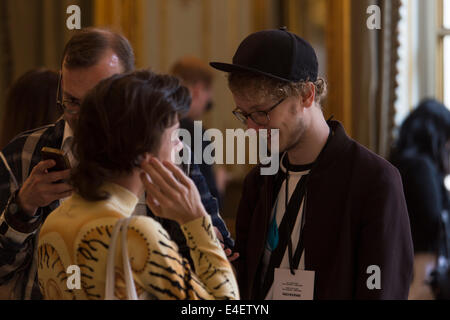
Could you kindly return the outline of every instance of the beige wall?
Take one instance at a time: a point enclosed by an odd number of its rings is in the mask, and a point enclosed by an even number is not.
[[[235,51],[240,42],[250,33],[254,31],[257,17],[262,15],[257,9],[264,9],[263,14],[258,21],[260,29],[276,27],[274,14],[277,1],[267,0],[154,0],[142,1],[142,13],[139,17],[142,37],[137,56],[139,56],[137,67],[143,68],[148,67],[158,72],[169,72],[171,66],[176,60],[185,55],[195,55],[206,62],[215,61],[221,61],[230,62]],[[211,128],[217,128],[225,133],[225,129],[240,127],[239,123],[231,113],[234,103],[227,86],[225,73],[217,71],[213,89],[215,108],[203,118],[205,126]],[[237,180],[242,180],[249,168],[248,166],[240,165],[226,167]]]

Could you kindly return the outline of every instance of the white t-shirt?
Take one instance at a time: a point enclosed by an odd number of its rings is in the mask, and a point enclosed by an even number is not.
[[[274,217],[276,213],[276,219],[277,227],[279,227],[283,218],[286,208],[285,209],[286,178],[282,184],[279,192],[271,215],[270,222],[271,224]],[[294,253],[296,249],[300,238],[302,211],[303,213],[304,198],[299,208],[299,212],[291,235],[292,247]],[[304,171],[289,171],[288,202],[295,190],[298,183],[303,176],[308,174],[310,171],[309,169]],[[270,262],[271,252],[266,245],[263,257],[263,279],[265,279],[265,275]],[[284,269],[289,269],[289,262],[287,247],[279,268]],[[303,251],[297,270],[298,269],[304,270],[304,260],[305,252]],[[265,299],[268,300],[273,300],[273,284],[272,284]],[[280,162],[280,169],[284,172],[286,172],[286,168],[283,164],[284,155]]]

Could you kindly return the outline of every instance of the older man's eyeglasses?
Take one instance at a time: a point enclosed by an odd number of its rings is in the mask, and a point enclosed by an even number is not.
[[[71,115],[78,115],[80,111],[80,108],[81,104],[78,100],[68,99],[62,99],[63,94],[62,93],[62,88],[61,84],[62,80],[62,75],[60,71],[57,92],[56,102],[59,107],[65,112]]]
[[[269,113],[275,109],[278,106],[286,99],[284,98],[283,98],[274,105],[267,110],[265,111],[257,111],[250,113],[249,114],[237,108],[234,110],[232,112],[238,120],[247,125],[248,118],[249,118],[258,125],[267,125],[270,120],[270,118]]]

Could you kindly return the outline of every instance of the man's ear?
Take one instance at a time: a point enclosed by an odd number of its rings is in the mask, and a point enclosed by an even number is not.
[[[302,98],[303,105],[307,108],[312,106],[315,100],[315,96],[316,92],[315,91],[315,87],[313,83],[312,82],[308,82],[306,85],[306,86],[303,91]]]
[[[201,94],[202,86],[200,82],[198,82],[188,87],[191,93],[192,100],[197,100]]]

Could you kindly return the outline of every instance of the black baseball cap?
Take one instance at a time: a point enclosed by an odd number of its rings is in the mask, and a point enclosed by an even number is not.
[[[248,71],[263,75],[280,80],[290,82],[310,81],[315,82],[318,76],[318,63],[316,53],[309,43],[295,34],[288,31],[285,26],[279,29],[267,30],[261,31],[251,34],[242,41],[233,57],[232,64],[219,62],[211,62],[210,65],[214,68],[225,72],[244,71]]]

